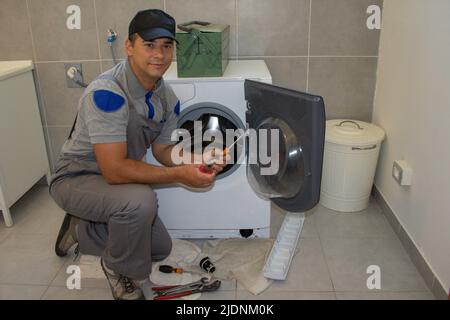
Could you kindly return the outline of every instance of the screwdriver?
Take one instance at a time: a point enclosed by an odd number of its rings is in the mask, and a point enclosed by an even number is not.
[[[223,156],[226,156],[229,152],[229,151],[239,140],[247,135],[248,135],[249,130],[246,130],[243,134],[238,137],[234,142],[223,150]],[[205,165],[199,167],[199,170],[203,173],[212,173],[212,167],[213,163]]]
[[[159,267],[159,271],[165,273],[175,273],[180,274],[184,273],[199,274],[203,274],[203,272],[192,270],[186,270],[181,268],[175,267],[173,267],[169,265],[160,265]]]
[[[203,173],[212,173],[212,169],[213,163],[210,164],[199,166],[199,170]],[[229,151],[230,150],[226,147],[223,151],[223,156],[226,156]]]
[[[159,271],[165,273],[177,273],[181,274],[185,271],[181,268],[176,268],[169,265],[160,265],[159,267]]]

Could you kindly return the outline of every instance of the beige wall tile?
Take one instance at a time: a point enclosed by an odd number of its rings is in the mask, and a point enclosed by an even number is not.
[[[273,84],[285,87],[296,90],[306,91],[307,65],[307,58],[287,58],[282,57],[278,58],[264,58],[272,76]]]
[[[107,30],[111,29],[118,33],[118,36],[113,45],[116,57],[118,59],[126,57],[124,49],[124,43],[128,36],[128,31],[129,23],[138,11],[149,9],[164,9],[164,0],[134,0],[130,1],[116,0],[95,0],[95,3],[98,25],[99,38],[101,54],[101,59],[112,59],[111,51],[107,41]]]
[[[67,88],[66,77],[64,63],[37,63],[39,77],[39,81],[41,88],[41,93],[45,111],[48,126],[71,126],[77,111],[78,102],[84,89],[82,88]],[[82,69],[84,80],[87,84],[100,74],[100,62],[83,62]]]
[[[99,59],[97,37],[93,1],[87,0],[30,0],[30,9],[31,23],[35,47],[36,51],[37,61],[84,60],[95,59]],[[81,10],[81,29],[69,30],[66,26],[66,21],[69,16],[66,12],[68,5],[78,5]]]
[[[279,55],[288,56],[302,56],[307,55],[308,51],[309,5],[309,0],[238,0],[238,50],[240,56],[275,56]]]
[[[323,96],[324,98],[326,114],[327,119],[344,118],[348,118],[366,121],[371,121],[376,74],[377,58],[327,58],[310,58],[309,85],[309,92]]]
[[[323,0],[313,0],[311,11],[311,44],[310,55],[317,55],[333,56],[338,55],[352,55],[375,56],[378,54],[379,30],[369,30],[365,22],[370,15],[365,12],[370,5],[379,5],[381,9],[383,0],[341,0],[337,1]]]
[[[33,55],[31,37],[27,11],[26,0],[2,0],[0,6],[1,6],[0,13],[0,40],[1,38],[0,60],[23,60],[21,59],[33,60]]]

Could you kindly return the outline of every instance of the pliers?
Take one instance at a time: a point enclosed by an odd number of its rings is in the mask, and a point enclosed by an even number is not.
[[[154,300],[164,300],[176,298],[202,292],[208,292],[217,290],[221,284],[221,280],[210,280],[206,277],[204,277],[197,281],[183,285],[167,286],[154,287],[151,289],[155,292]]]

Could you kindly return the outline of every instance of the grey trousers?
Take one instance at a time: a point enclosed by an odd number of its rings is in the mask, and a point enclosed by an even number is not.
[[[135,184],[109,185],[102,175],[87,174],[78,176],[68,177],[53,183],[50,187],[50,194],[59,206],[68,213],[81,219],[77,231],[80,253],[101,256],[107,266],[116,272],[136,280],[142,280],[148,277],[151,272],[152,260],[162,260],[170,254],[172,243],[170,236],[157,214],[158,209],[156,193],[147,185]]]

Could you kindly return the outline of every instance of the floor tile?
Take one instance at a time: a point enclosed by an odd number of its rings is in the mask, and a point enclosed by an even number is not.
[[[28,214],[24,219],[19,222],[14,226],[14,233],[18,233],[23,234],[32,233],[54,235],[56,241],[57,234],[64,218],[65,212],[56,205],[53,201],[45,202],[40,206],[31,206],[27,208]]]
[[[373,272],[367,273],[368,267],[374,265],[380,267],[381,290],[392,291],[429,291],[425,283],[403,248],[398,239],[392,238],[344,238],[337,237],[333,238],[321,238],[322,245],[333,282],[336,291],[369,291],[367,284],[368,278],[372,276]]]
[[[26,254],[22,252],[11,252],[7,254],[1,252],[2,258],[2,262],[0,265],[0,284],[22,284],[45,285],[49,285],[57,273],[63,263],[58,257],[46,257],[37,253],[30,253]]]
[[[279,230],[283,222],[286,212],[287,211],[280,209],[277,205],[272,204],[271,209],[271,237],[276,238]],[[301,232],[300,237],[304,238],[305,237],[319,237],[314,223],[314,218],[310,211],[305,213],[305,219],[303,227]]]
[[[217,291],[213,292],[208,292],[202,293],[200,297],[199,296],[199,300],[235,300],[236,298],[236,292],[234,291]]]
[[[235,297],[239,300],[335,300],[336,298],[334,292],[315,292],[293,291],[266,291],[256,296],[248,292],[242,291],[237,291],[237,296]]]
[[[43,294],[46,290],[48,286],[30,285],[10,285],[0,284],[0,300],[38,300]]]
[[[110,289],[106,288],[85,288],[69,290],[67,287],[51,286],[47,290],[42,297],[43,300],[112,300],[113,298],[112,294]]]
[[[331,279],[320,244],[319,238],[300,238],[297,249],[298,253],[293,257],[286,280],[275,280],[266,291],[270,292],[289,291],[333,291]],[[246,290],[243,286],[238,283],[237,290]]]
[[[237,281],[234,279],[230,279],[232,280],[221,280],[221,284],[220,291],[235,291],[237,287]]]
[[[315,225],[315,221],[313,216],[309,214],[306,214],[304,223],[300,236],[301,238],[314,237],[318,237],[319,235]]]
[[[2,262],[0,265],[0,283],[5,284],[34,284],[49,285],[65,261],[65,260],[56,256],[53,250],[54,242],[54,237],[40,234],[22,234],[12,234],[8,237],[0,245],[0,255],[2,258]]]
[[[337,212],[320,205],[320,204],[316,206],[312,215],[318,232],[320,237],[359,237],[366,238],[370,237],[381,238],[396,238],[396,234],[392,229],[383,213],[381,211],[376,203],[371,202],[368,208],[362,211],[349,213],[345,212]]]
[[[336,292],[336,296],[338,300],[435,300],[434,296],[429,292],[425,291],[423,292]]]
[[[11,233],[10,231],[6,230],[1,230],[0,233],[0,243],[2,243]]]
[[[78,266],[78,262],[72,260],[74,259],[69,258],[59,271],[54,279],[51,284],[51,286],[65,286],[68,278],[71,274],[70,270],[68,270],[68,266],[74,265]],[[88,278],[84,276],[81,269],[81,288],[105,288],[109,289],[109,285],[106,277],[100,278]]]

